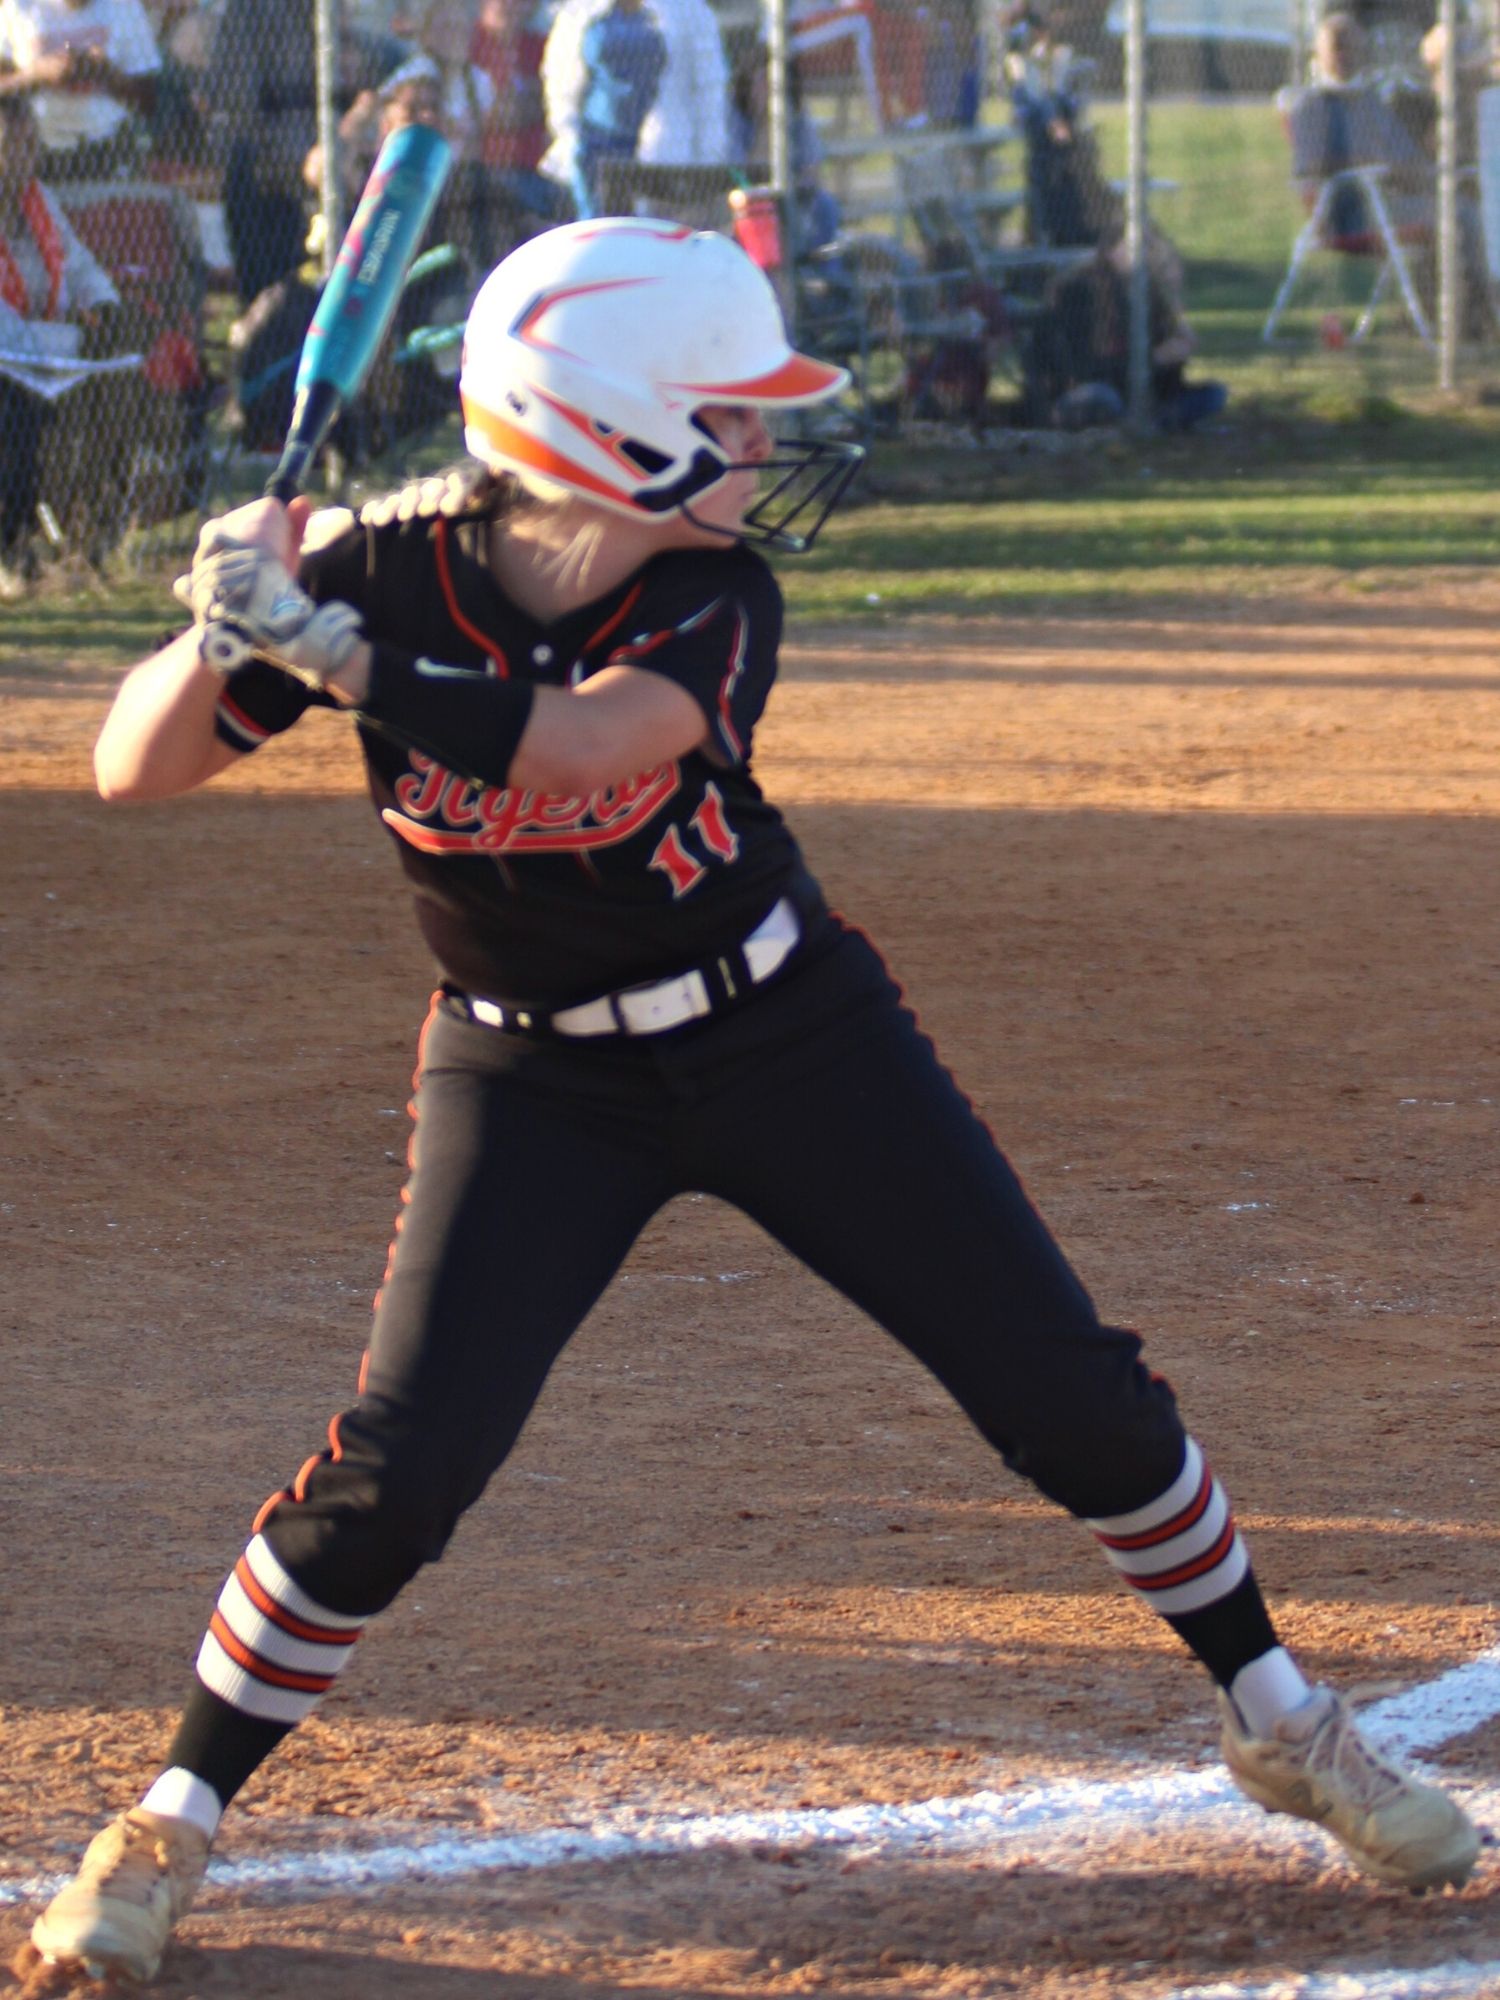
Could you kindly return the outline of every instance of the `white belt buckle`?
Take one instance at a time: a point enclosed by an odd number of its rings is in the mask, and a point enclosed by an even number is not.
[[[741,947],[753,981],[758,984],[777,970],[797,943],[800,933],[799,921],[794,907],[788,898],[782,897]]]
[[[684,975],[648,988],[619,993],[615,1003],[622,1023],[627,1033],[639,1035],[661,1032],[693,1019],[706,1017],[712,1010],[706,983],[699,971],[693,970]]]

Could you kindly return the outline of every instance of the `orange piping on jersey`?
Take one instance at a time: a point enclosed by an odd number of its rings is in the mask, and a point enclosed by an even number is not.
[[[581,650],[584,654],[608,637],[628,615],[639,599],[645,586],[638,582],[631,590],[623,604],[585,643]]]
[[[399,1193],[399,1204],[384,1270],[372,1304],[372,1315],[378,1312],[383,1292],[391,1276],[402,1226],[404,1209],[410,1202],[409,1182],[416,1165],[416,1097],[424,1064],[426,1047],[443,994],[441,987],[431,994],[428,1012],[420,1031],[412,1082],[412,1095],[406,1108],[411,1121],[407,1150],[407,1179]],[[367,1384],[371,1355],[367,1346],[361,1364],[358,1391],[362,1396]]]
[[[266,1661],[236,1637],[217,1610],[211,1616],[209,1630],[231,1660],[254,1678],[264,1683],[292,1691],[316,1695],[326,1692],[336,1677],[332,1674],[310,1674],[279,1668]]]
[[[729,664],[719,688],[717,702],[719,723],[722,737],[734,756],[744,760],[744,744],[734,724],[731,705],[733,693],[745,669],[748,639],[748,626],[743,607],[737,605],[735,627]]]
[[[328,1425],[329,1446],[327,1452],[311,1455],[303,1464],[289,1490],[289,1498],[299,1503],[305,1500],[308,1482],[314,1470],[327,1456],[333,1464],[339,1463],[344,1455],[338,1429],[340,1419],[337,1414]]]
[[[509,666],[502,647],[467,619],[458,605],[452,580],[447,550],[447,521],[440,516],[437,522],[434,549],[440,585],[449,614],[464,634],[480,645],[493,663],[500,678],[509,678]]]

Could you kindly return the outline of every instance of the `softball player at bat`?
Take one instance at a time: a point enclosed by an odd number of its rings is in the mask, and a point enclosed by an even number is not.
[[[213,1612],[179,1728],[142,1802],[100,1834],[32,1931],[43,1957],[146,1979],[197,1888],[223,1811],[252,1772],[329,1688],[369,1624],[446,1541],[515,1442],[552,1364],[661,1205],[688,1189],[733,1202],[921,1359],[1012,1469],[1085,1524],[1126,1583],[1175,1630],[1218,1685],[1225,1758],[1253,1801],[1319,1822],[1380,1882],[1417,1889],[1466,1879],[1479,1841],[1460,1808],[1371,1749],[1334,1691],[1309,1685],[1276,1636],[1224,1493],[1132,1333],[1104,1325],[983,1124],[940,1063],[870,942],[830,912],[785,823],[751,776],[752,738],[776,674],[782,600],[755,541],[806,545],[854,466],[850,448],[772,443],[767,420],[837,393],[842,371],[790,350],[771,285],[730,240],[653,219],[570,224],[519,247],[485,282],[469,317],[461,382],[466,444],[481,468],[465,499],[359,522],[292,572],[306,504],[260,501],[209,526],[184,587],[196,624],[127,676],[99,739],[95,766],[106,798],[153,799],[192,790],[321,703],[353,711],[376,812],[407,877],[441,980],[421,1034],[410,1178],[354,1401],[331,1422],[328,1444],[265,1503]]]

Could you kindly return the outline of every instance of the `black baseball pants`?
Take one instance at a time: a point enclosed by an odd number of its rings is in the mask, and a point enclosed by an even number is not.
[[[278,1560],[319,1605],[354,1616],[382,1610],[423,1563],[433,1561],[516,1440],[557,1355],[614,1276],[645,1223],[673,1195],[697,1190],[731,1201],[889,1331],[935,1374],[1010,1466],[1075,1516],[1117,1516],[1155,1500],[1181,1471],[1185,1444],[1170,1388],[1142,1364],[1135,1335],[1105,1326],[985,1127],[942,1066],[871,946],[837,924],[735,1011],[658,1037],[535,1041],[474,1023],[440,999],[424,1030],[411,1175],[358,1401],[334,1423],[334,1444],[262,1522]]]

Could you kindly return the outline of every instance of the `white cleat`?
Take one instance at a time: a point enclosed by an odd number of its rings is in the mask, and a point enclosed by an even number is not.
[[[32,1927],[31,1942],[40,1955],[51,1963],[79,1966],[93,1979],[119,1976],[142,1982],[154,1977],[172,1929],[189,1908],[202,1880],[210,1844],[197,1826],[136,1807],[116,1820],[90,1842],[76,1876],[56,1895]]]
[[[1471,1873],[1479,1853],[1480,1837],[1464,1811],[1439,1788],[1417,1779],[1377,1751],[1361,1735],[1345,1702],[1331,1688],[1319,1687],[1304,1706],[1279,1720],[1269,1738],[1251,1736],[1225,1693],[1220,1693],[1223,1756],[1239,1789],[1268,1812],[1292,1814],[1323,1826],[1342,1844],[1357,1866],[1383,1883],[1417,1892],[1445,1884],[1460,1886]]]

